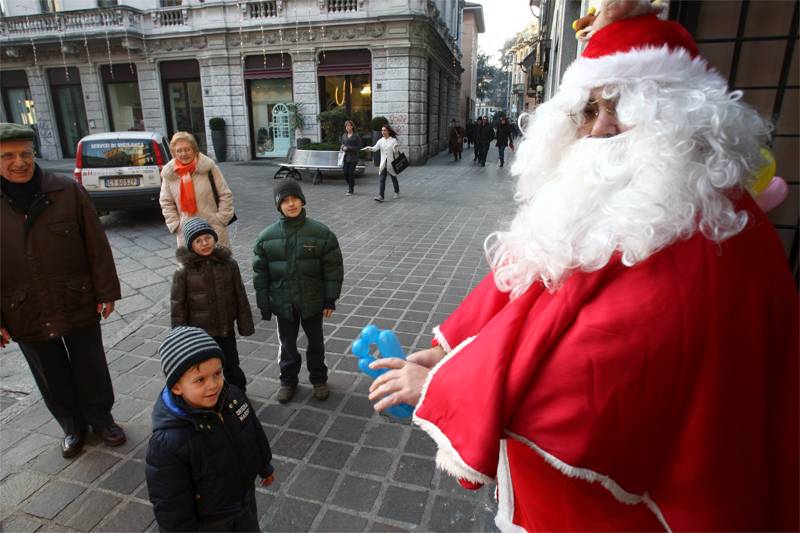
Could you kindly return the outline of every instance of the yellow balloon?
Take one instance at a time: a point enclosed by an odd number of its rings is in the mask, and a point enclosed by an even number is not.
[[[754,196],[758,196],[770,183],[776,172],[776,162],[771,152],[766,148],[761,148],[761,153],[766,162],[766,164],[759,170],[755,176],[755,182],[751,185],[750,189]]]

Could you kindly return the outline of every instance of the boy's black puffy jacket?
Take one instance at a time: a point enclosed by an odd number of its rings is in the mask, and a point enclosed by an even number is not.
[[[163,531],[198,531],[203,523],[216,522],[233,516],[242,510],[253,487],[256,476],[266,477],[272,473],[271,452],[268,441],[255,412],[243,392],[235,386],[225,384],[218,403],[218,412],[192,408],[165,388],[155,404],[152,417],[153,429],[147,452],[146,479],[150,498],[159,527]]]

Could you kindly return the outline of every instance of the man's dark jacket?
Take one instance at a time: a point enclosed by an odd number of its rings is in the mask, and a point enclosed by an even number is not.
[[[238,265],[227,248],[217,246],[210,256],[201,256],[181,245],[175,253],[180,264],[173,277],[171,292],[171,327],[184,326],[193,326],[205,330],[209,335],[223,337],[235,334],[234,321],[238,324],[239,334],[243,336],[252,335],[255,331],[251,310]]]
[[[491,125],[487,123],[476,127],[475,142],[482,145],[488,145],[494,138],[494,129]]]
[[[174,395],[165,387],[159,396],[152,413],[153,433],[149,442],[146,460],[146,478],[149,496],[159,527],[162,531],[199,531],[202,524],[224,521],[233,517],[248,505],[256,476],[267,477],[273,472],[270,446],[257,415],[242,391],[233,385],[226,384],[221,392],[216,411],[191,408],[181,398]]]
[[[501,122],[498,126],[497,130],[496,143],[497,147],[505,147],[509,145],[512,140],[512,131],[511,127],[509,123],[504,124]]]
[[[0,191],[0,292],[2,299],[0,321],[16,342],[33,342],[58,338],[76,329],[96,324],[99,320],[96,304],[119,300],[121,296],[120,286],[110,246],[91,200],[83,187],[71,178],[43,172],[37,165],[35,170],[41,178],[40,187],[28,211],[23,211],[8,194]]]
[[[304,208],[299,216],[292,218],[281,216],[280,220],[264,229],[258,237],[254,249],[253,267],[257,304],[263,315],[268,318],[271,312],[283,319],[294,321],[293,308],[298,310],[303,320],[319,313],[324,309],[335,309],[335,301],[339,298],[343,280],[343,264],[341,251],[335,234],[323,224],[306,217]]]

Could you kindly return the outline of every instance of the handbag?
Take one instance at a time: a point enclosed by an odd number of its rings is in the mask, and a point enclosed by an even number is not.
[[[343,167],[345,160],[345,152],[341,150],[338,154],[337,163],[338,167]]]
[[[215,203],[218,207],[219,203],[219,194],[216,187],[212,171],[210,169],[208,176],[210,183]],[[228,226],[239,219],[234,211],[232,218],[228,222],[227,224]]]
[[[399,174],[409,166],[409,162],[406,156],[403,152],[400,152],[398,156],[393,160],[391,164],[396,173]]]

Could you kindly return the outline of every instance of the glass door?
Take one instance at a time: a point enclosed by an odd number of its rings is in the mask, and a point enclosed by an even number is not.
[[[37,127],[37,118],[33,100],[32,100],[29,89],[25,88],[8,88],[4,87],[2,90],[3,96],[3,101],[8,119],[14,123],[26,125],[30,126],[37,134],[34,140],[36,156],[40,156],[39,143]]]
[[[201,87],[201,82],[197,80],[167,81],[167,90],[170,115],[170,138],[176,131],[184,131],[192,133],[195,137],[202,152],[206,151],[206,139]]]
[[[75,157],[77,144],[80,139],[88,134],[88,128],[82,93],[80,85],[61,85],[52,87],[52,92],[63,157],[68,158]]]

